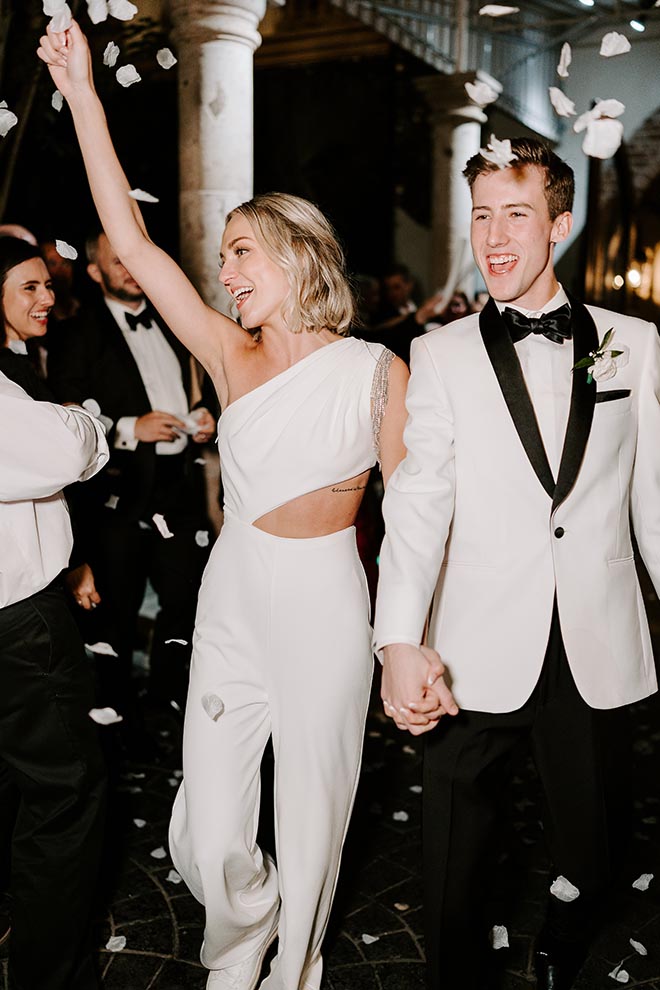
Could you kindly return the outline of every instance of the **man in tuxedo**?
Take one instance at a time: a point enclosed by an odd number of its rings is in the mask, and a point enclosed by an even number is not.
[[[488,924],[506,919],[484,919],[485,873],[497,801],[510,782],[509,756],[522,737],[530,741],[547,808],[544,824],[556,879],[534,955],[539,988],[569,989],[583,960],[611,874],[610,808],[616,797],[615,753],[623,748],[623,707],[657,690],[650,637],[634,563],[629,517],[656,590],[660,594],[660,344],[653,324],[582,304],[559,285],[553,267],[554,245],[568,237],[572,224],[573,171],[537,140],[514,139],[510,164],[498,168],[479,154],[470,159],[464,173],[472,190],[472,248],[491,297],[483,311],[426,334],[414,343],[406,431],[407,456],[389,482],[384,501],[385,530],[374,639],[384,658],[382,695],[386,713],[415,734],[426,732],[423,823],[426,947],[430,990],[482,990],[489,985],[482,966]],[[427,645],[420,647],[432,599]]]
[[[98,230],[87,240],[88,274],[103,292],[97,303],[61,324],[49,356],[49,382],[60,402],[84,402],[91,399],[112,422],[108,435],[111,452],[110,463],[91,486],[80,489],[77,515],[101,602],[91,615],[89,636],[112,647],[118,657],[99,655],[101,702],[114,707],[130,721],[135,714],[130,681],[138,615],[148,577],[160,599],[151,648],[149,692],[154,702],[182,706],[185,696],[196,600],[202,572],[208,555],[209,525],[206,515],[203,470],[196,462],[195,445],[206,441],[215,433],[215,421],[204,407],[190,413],[192,374],[190,357],[148,303],[140,287],[121,264],[105,234]]]

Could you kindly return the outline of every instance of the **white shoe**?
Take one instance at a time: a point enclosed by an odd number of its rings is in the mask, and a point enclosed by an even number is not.
[[[242,962],[235,965],[216,970],[210,970],[206,986],[207,990],[255,990],[261,971],[263,961],[267,951],[277,936],[278,919],[276,918],[264,942],[259,950]]]

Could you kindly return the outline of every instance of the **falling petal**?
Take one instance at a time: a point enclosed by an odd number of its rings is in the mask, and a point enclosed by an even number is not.
[[[398,811],[393,813],[392,818],[395,821],[401,822],[405,822],[409,820],[409,816],[407,812],[402,810],[403,811]]]
[[[157,53],[156,58],[158,63],[163,69],[167,70],[171,68],[177,63],[177,59],[169,48],[162,48]]]
[[[120,53],[120,49],[118,45],[111,41],[107,45],[104,51],[103,58],[103,64],[111,68],[114,67],[118,59]]]
[[[499,95],[498,91],[486,82],[479,80],[465,83],[465,89],[470,100],[478,106],[483,107],[496,101]]]
[[[602,118],[615,118],[621,115],[625,110],[625,105],[616,99],[599,100],[592,109],[580,115],[574,123],[573,129],[577,134],[583,130],[592,122]]]
[[[145,191],[137,188],[129,191],[128,195],[135,200],[150,203],[158,203],[160,199]]]
[[[77,250],[66,242],[62,240],[56,239],[55,244],[57,253],[62,257],[69,260],[76,260],[78,256]]]
[[[513,6],[508,6],[493,4],[488,4],[479,9],[479,15],[483,16],[498,17],[507,15],[519,12],[520,8]]]
[[[560,60],[557,69],[558,75],[563,78],[567,78],[569,74],[568,72],[568,68],[572,60],[572,51],[569,43],[565,42],[562,47],[560,55]]]
[[[168,784],[172,787],[177,787],[179,782],[178,782],[177,778],[173,777],[169,777],[171,778],[168,778]]]
[[[48,17],[52,17],[59,13],[66,5],[67,0],[43,0],[43,14]]]
[[[70,28],[73,21],[72,13],[68,3],[64,3],[60,9],[52,18],[49,24],[50,29],[55,32],[62,32],[66,31]]]
[[[631,938],[629,940],[630,944],[637,953],[643,956],[647,956],[648,952],[645,946],[641,943]]]
[[[417,755],[416,751],[412,746],[408,745],[404,745],[402,748],[402,752],[405,754],[410,755]]]
[[[194,464],[204,466],[206,462],[204,458],[203,457],[199,457],[194,460]]]
[[[188,646],[188,641],[183,639],[175,638],[171,638],[165,641],[165,645],[173,644],[178,644],[184,646]]]
[[[604,118],[591,122],[587,127],[585,137],[582,144],[582,150],[586,155],[600,159],[607,159],[612,157],[621,145],[624,129],[621,121]]]
[[[196,544],[200,547],[205,547],[209,545],[209,535],[208,531],[204,530],[198,530],[195,535],[195,540]]]
[[[106,20],[108,16],[107,0],[88,0],[88,15],[93,24],[97,24]]]
[[[106,642],[97,642],[93,644],[85,644],[85,648],[95,654],[112,656],[117,657],[118,655],[111,645]]]
[[[613,31],[606,34],[602,40],[599,54],[604,57],[611,57],[629,52],[631,49],[630,41],[623,34]]]
[[[130,64],[121,67],[116,73],[116,78],[120,85],[126,88],[142,80],[134,65]]]
[[[106,944],[105,948],[111,952],[117,952],[122,951],[125,947],[127,942],[126,937],[122,935],[123,936],[112,936]]]
[[[620,963],[609,973],[609,977],[622,984],[628,983],[630,978],[628,972],[622,968],[622,963]]]
[[[134,818],[133,820],[133,824],[139,829],[141,829],[145,827],[147,823],[146,820],[139,818]]]
[[[558,87],[549,87],[549,94],[552,105],[558,115],[566,117],[571,116],[576,114],[575,106],[574,102],[567,97]]]
[[[110,509],[116,509],[119,501],[119,497],[113,494],[109,494],[107,501],[104,504],[104,506]]]
[[[92,720],[101,725],[108,725],[118,723],[124,720],[112,707],[106,707],[104,708],[93,708],[87,713]]]
[[[117,19],[125,21],[131,20],[138,12],[138,7],[129,0],[108,0],[108,9],[110,14]]]
[[[394,905],[395,909],[402,912],[409,910],[410,906],[409,904],[401,902],[395,902]]]
[[[151,517],[154,523],[159,532],[165,539],[171,538],[175,535],[170,531],[166,521],[162,514],[156,513]]]
[[[552,884],[550,888],[550,893],[554,895],[560,901],[567,903],[574,901],[578,897],[580,893],[579,889],[563,876],[559,876]]]
[[[218,717],[222,715],[225,709],[223,701],[216,694],[208,693],[202,697],[201,702],[204,709],[211,720],[216,721]]]
[[[486,160],[496,165],[501,169],[508,167],[518,156],[512,151],[510,139],[498,140],[491,133],[491,139],[486,149],[480,148],[480,154]]]
[[[641,875],[632,883],[632,887],[641,891],[646,891],[654,877],[654,873],[646,873]]]
[[[159,846],[150,852],[150,856],[155,859],[162,859],[166,858],[167,854],[166,850],[163,846]]]
[[[179,769],[173,771],[173,776],[179,780],[183,778],[183,770]]]
[[[166,881],[177,885],[182,882],[182,878],[178,872],[171,868],[166,878]]]
[[[53,94],[51,100],[51,106],[58,112],[60,112],[63,106],[64,101],[64,97],[60,91],[56,89]]]
[[[5,104],[5,107],[0,108],[0,137],[5,137],[9,130],[17,124],[18,120],[17,116],[12,112],[7,109]]]
[[[369,945],[379,941],[379,937],[363,933],[361,937],[363,944]]]
[[[490,937],[491,945],[494,950],[510,947],[509,946],[508,932],[506,926],[496,925],[491,928]]]
[[[420,785],[411,785],[409,788],[410,791],[416,794],[422,793],[422,786]]]

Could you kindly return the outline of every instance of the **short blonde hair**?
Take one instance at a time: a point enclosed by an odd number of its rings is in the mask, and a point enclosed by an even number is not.
[[[249,222],[268,255],[284,272],[289,282],[291,290],[285,304],[285,316],[291,330],[297,333],[304,331],[317,332],[326,328],[339,335],[348,336],[354,316],[355,302],[347,277],[344,254],[331,224],[314,204],[299,197],[282,193],[270,193],[259,195],[235,208],[226,217],[227,224],[235,215],[241,215]]]

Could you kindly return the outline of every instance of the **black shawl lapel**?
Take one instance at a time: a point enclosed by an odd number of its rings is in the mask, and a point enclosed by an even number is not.
[[[479,317],[480,332],[515,427],[532,466],[544,489],[551,498],[555,495],[555,483],[542,440],[533,406],[526,386],[520,364],[508,330],[494,301],[490,298]]]
[[[568,495],[574,485],[582,462],[592,423],[596,396],[596,382],[587,383],[587,369],[583,368],[573,372],[572,388],[570,409],[552,508],[556,509]],[[574,364],[598,348],[598,333],[594,320],[584,305],[567,293],[571,307],[571,321],[574,344],[573,359]]]

